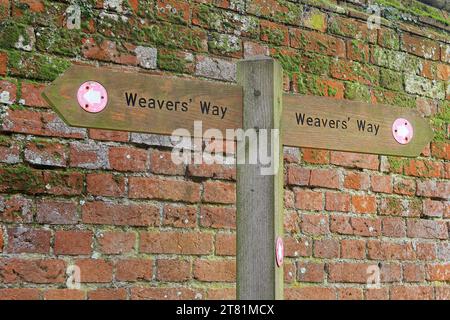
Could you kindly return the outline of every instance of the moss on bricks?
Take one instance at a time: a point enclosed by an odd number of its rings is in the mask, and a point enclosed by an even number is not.
[[[54,57],[31,53],[15,51],[8,51],[8,67],[12,75],[19,76],[25,78],[52,81],[54,80],[70,67],[71,63],[69,61]]]
[[[397,91],[401,91],[403,88],[403,78],[401,74],[397,72],[382,68],[380,71],[380,85],[384,87],[385,88]]]
[[[430,119],[434,130],[434,141],[439,142],[448,142],[450,136],[450,132],[447,132],[448,128],[448,124],[450,123],[450,100],[445,100],[440,108],[440,112]]]
[[[362,101],[366,102],[370,102],[371,98],[371,94],[369,89],[367,86],[354,82],[346,82],[345,87],[345,97],[346,99]]]
[[[39,50],[43,52],[47,52],[69,56],[75,56],[80,53],[80,49],[82,45],[82,35],[79,31],[75,30],[69,30],[58,28],[59,29],[49,28],[39,28],[37,31],[36,45]]]
[[[31,45],[31,40],[27,31],[27,26],[20,24],[12,22],[12,21],[7,20],[0,23],[0,48],[4,48],[6,49],[10,48],[14,48],[16,44],[20,42],[22,46]]]

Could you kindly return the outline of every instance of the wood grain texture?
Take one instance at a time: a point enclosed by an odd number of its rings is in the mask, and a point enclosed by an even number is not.
[[[283,145],[294,146],[363,153],[414,157],[420,155],[426,145],[431,141],[433,134],[428,121],[424,119],[414,110],[378,104],[369,104],[361,102],[320,97],[285,94],[283,98]],[[414,135],[410,143],[403,145],[398,143],[394,138],[392,132],[392,125],[397,118],[405,118],[413,125]],[[300,113],[308,117],[340,121],[341,128],[320,127],[297,124],[297,117]],[[379,126],[377,135],[367,131],[368,123]],[[362,131],[358,130],[357,120],[366,122],[366,130]],[[347,121],[347,129],[342,129],[342,121]]]
[[[283,176],[281,139],[279,136],[279,149],[274,158],[278,161],[279,171],[274,175],[261,175],[261,164],[238,164],[237,169],[237,298],[243,300],[253,299],[262,300],[283,299],[283,267],[279,268],[276,265],[275,252],[275,241],[278,236],[283,236]],[[243,61],[238,63],[238,83],[243,86],[244,97],[243,130],[251,128],[264,129],[280,129],[282,105],[282,70],[278,62],[268,58]],[[249,150],[249,144],[247,140],[243,142],[238,140],[238,150],[242,149]]]
[[[242,89],[236,85],[215,82],[146,74],[106,68],[74,65],[44,91],[43,96],[66,123],[72,126],[170,135],[176,129],[182,128],[193,132],[194,121],[203,121],[203,131],[212,128],[219,129],[224,133],[225,129],[242,128]],[[108,105],[101,113],[88,113],[79,107],[76,96],[78,89],[86,81],[96,81],[100,83],[108,90]],[[189,102],[189,107],[187,112],[145,107],[136,106],[131,108],[126,104],[125,92],[136,93],[138,97],[157,99],[161,101],[184,101]],[[203,114],[200,109],[200,101],[207,101],[214,105],[226,107],[227,111],[222,120],[219,116]]]

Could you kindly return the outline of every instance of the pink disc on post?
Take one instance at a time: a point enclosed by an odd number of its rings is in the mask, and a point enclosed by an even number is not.
[[[276,262],[278,267],[281,267],[284,261],[284,246],[283,241],[281,237],[278,237],[276,241]]]
[[[96,113],[100,112],[105,109],[108,101],[108,95],[106,90],[103,85],[97,82],[93,81],[88,81],[83,83],[78,90],[77,97],[78,102],[81,108],[88,112],[92,113]]]
[[[407,144],[412,140],[414,132],[413,128],[410,122],[407,120],[403,118],[399,118],[394,121],[392,128],[392,132],[395,139],[398,143],[403,144]]]

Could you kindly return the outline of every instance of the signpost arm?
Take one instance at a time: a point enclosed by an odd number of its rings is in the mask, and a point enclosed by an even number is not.
[[[278,62],[270,58],[262,57],[238,62],[237,75],[238,82],[243,88],[243,130],[254,129],[258,130],[267,129],[269,142],[268,153],[275,149],[272,159],[276,168],[275,174],[265,175],[261,173],[261,164],[237,164],[237,298],[241,300],[283,299],[283,266],[277,267],[275,252],[275,244],[277,237],[283,237],[283,152],[281,136],[277,135],[275,140],[271,134],[271,129],[280,129],[282,113],[282,69]],[[238,150],[244,150],[248,153],[250,140],[238,141]],[[272,148],[272,144],[279,147]]]

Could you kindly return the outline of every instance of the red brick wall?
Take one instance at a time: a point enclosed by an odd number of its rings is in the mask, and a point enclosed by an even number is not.
[[[161,74],[176,74],[231,82],[235,80],[235,61],[258,54],[272,55],[280,60],[286,72],[285,89],[294,92],[390,104],[413,108],[432,119],[436,130],[436,138],[417,159],[411,159],[292,148],[285,148],[286,299],[322,298],[327,299],[450,299],[450,208],[449,80],[450,66],[450,39],[447,27],[434,20],[418,18],[411,22],[384,20],[380,30],[368,30],[364,7],[331,1],[319,6],[280,0],[181,1],[175,0],[83,1],[81,29],[67,30],[67,1],[21,0],[0,0],[0,89],[1,97],[0,174],[0,299],[152,299],[209,299],[234,297],[235,267],[235,168],[230,165],[174,165],[170,160],[171,144],[167,137],[121,132],[72,128],[66,126],[41,98],[40,92],[72,63],[97,64]],[[68,290],[66,269],[70,264],[81,267],[81,290]],[[381,269],[381,288],[367,289],[367,268],[376,265]]]

